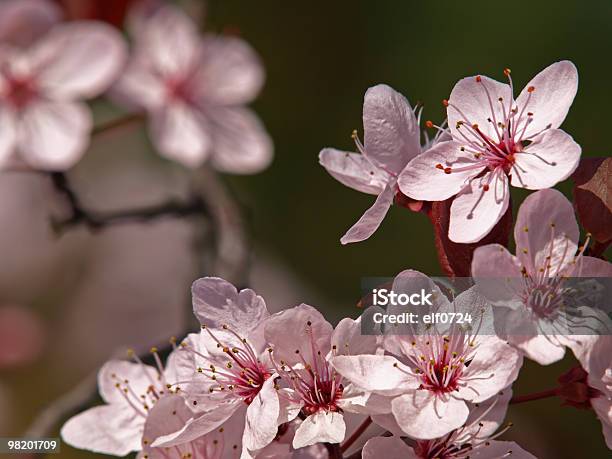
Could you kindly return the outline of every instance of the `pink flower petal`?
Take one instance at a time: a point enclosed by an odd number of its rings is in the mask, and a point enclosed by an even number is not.
[[[257,115],[251,110],[247,108],[235,107],[224,109],[219,106],[209,112],[214,153],[212,158],[212,162],[215,168],[221,171],[236,174],[251,174],[259,172],[268,167],[273,157],[273,144],[271,139]]]
[[[468,406],[464,401],[451,397],[446,402],[427,391],[421,391],[417,390],[411,394],[407,394],[394,399],[392,403],[392,411],[399,425],[407,435],[419,439],[432,439],[440,437],[463,425],[469,414]]]
[[[146,57],[141,54],[135,53],[109,93],[110,98],[119,104],[127,107],[131,109],[145,109],[149,110],[162,109],[167,100],[167,88],[163,79],[151,67]]]
[[[414,450],[405,443],[398,437],[393,436],[391,437],[375,437],[368,440],[365,444],[362,451],[362,459],[378,459],[382,457],[386,459],[418,459],[418,457],[415,453]]]
[[[9,0],[0,2],[0,42],[22,47],[28,46],[44,35],[52,26],[61,20],[62,13],[59,7],[54,3],[48,0]]]
[[[152,381],[156,380],[158,375],[157,370],[150,366],[121,360],[110,360],[104,364],[98,373],[97,379],[98,383],[98,388],[101,398],[107,403],[122,406],[131,411],[132,410],[129,406],[121,392],[116,386],[117,382],[128,380],[130,387],[136,394],[145,394]]]
[[[524,200],[518,212],[514,233],[517,257],[530,273],[535,273],[539,268],[550,264],[553,268],[553,273],[571,261],[576,253],[579,230],[571,203],[559,191],[552,189],[546,189],[532,194]]]
[[[174,101],[165,107],[153,113],[153,117],[150,129],[153,140],[162,154],[170,159],[176,160],[187,167],[194,168],[202,165],[210,153],[211,143],[211,138],[201,114],[189,106],[179,101]]]
[[[212,277],[206,277],[195,281],[192,286],[192,293],[194,312],[200,323],[211,328],[220,328],[225,325],[229,328],[245,338],[269,316],[265,301],[251,289],[244,289],[239,291],[230,283],[220,278]]]
[[[125,42],[117,30],[105,24],[91,21],[81,21],[63,24],[55,27],[29,51],[28,56],[37,76],[37,83],[47,97],[62,99],[92,98],[100,94],[112,84],[125,62],[127,52]]]
[[[17,136],[16,122],[15,117],[12,111],[6,107],[0,105],[0,169],[10,166],[13,162],[15,148],[15,144]]]
[[[188,15],[179,8],[172,5],[164,5],[158,9],[146,20],[137,27],[135,39],[136,43],[135,53],[146,55],[152,67],[162,77],[171,77],[184,76],[188,73],[199,58],[201,50],[201,40],[195,24]]]
[[[92,408],[77,415],[67,421],[62,428],[60,433],[63,441],[76,448],[89,450],[98,453],[120,456],[124,456],[131,452],[141,450],[141,438],[145,420],[132,409],[123,409],[115,405],[106,405]]]
[[[471,76],[459,80],[454,87],[448,100],[449,104],[447,109],[448,125],[452,135],[457,142],[464,142],[461,131],[464,127],[458,129],[456,124],[461,122],[470,126],[477,124],[480,131],[495,141],[499,139],[494,123],[501,122],[505,119],[504,112],[508,112],[509,104],[513,103],[513,97],[510,86],[485,76]],[[503,104],[498,100],[502,98]]]
[[[47,170],[65,170],[71,167],[81,158],[89,143],[89,135],[92,124],[91,114],[87,106],[79,103],[38,100],[27,107],[22,113],[18,134],[18,148],[23,158],[31,167]]]
[[[572,272],[572,276],[577,277],[612,277],[612,263],[601,259],[587,256],[581,256],[577,261],[574,269]]]
[[[293,441],[293,447],[297,449],[317,443],[325,442],[330,443],[339,443],[344,439],[346,430],[346,425],[342,414],[330,411],[328,412],[321,410],[314,414],[307,417],[300,425],[297,429]]]
[[[339,354],[343,354],[349,351],[352,355],[363,354],[374,354],[378,348],[378,340],[376,336],[363,335],[361,332],[361,319],[354,320],[349,318],[343,318],[335,328],[331,338],[332,344],[336,346]]]
[[[473,159],[469,157],[467,153],[461,151],[461,144],[453,141],[440,143],[410,161],[400,175],[398,182],[401,192],[414,199],[429,201],[440,201],[450,198],[463,189],[471,178],[477,176],[485,166],[459,172],[445,173],[444,167],[459,168],[468,167],[476,165]],[[442,169],[435,166],[442,165]]]
[[[265,72],[259,57],[249,44],[238,37],[224,36],[206,36],[203,41],[201,63],[193,79],[193,89],[198,99],[214,105],[233,105],[249,103],[257,96],[261,89],[265,80]]]
[[[604,396],[606,395],[591,399],[591,404],[602,424],[602,430],[605,442],[609,449],[612,449],[612,401],[610,396]]]
[[[312,362],[315,358],[312,354],[312,347],[322,350],[330,349],[333,326],[327,322],[321,313],[313,307],[305,304],[301,305],[282,311],[270,317],[265,325],[265,340],[271,344],[274,349],[274,356],[276,361],[284,360],[290,365],[294,363],[302,363],[302,358],[308,362]],[[296,349],[300,351],[301,356],[295,353]]]
[[[507,177],[501,169],[486,173],[483,177],[472,180],[469,185],[456,197],[451,206],[449,237],[452,241],[460,243],[472,243],[478,241],[487,235],[507,210],[509,201],[509,190]]]
[[[502,390],[512,384],[518,376],[523,360],[521,354],[496,336],[481,336],[477,338],[477,350],[474,358],[465,372],[465,378],[468,386],[461,387],[457,393],[457,397],[476,403],[482,402],[494,396]]]
[[[421,153],[420,136],[420,130],[414,113],[405,97],[387,85],[381,84],[368,89],[364,97],[363,116],[365,153],[374,164],[381,166],[392,173],[399,174],[410,160]]]
[[[511,182],[513,186],[536,190],[551,187],[569,177],[577,167],[580,159],[581,147],[564,131],[552,129],[535,138],[533,142],[522,151],[515,153],[515,162],[511,170]]]
[[[576,67],[572,62],[565,60],[550,65],[535,76],[524,88],[517,99],[516,104],[519,111],[524,110],[533,113],[532,120],[528,125],[522,138],[528,138],[545,129],[556,129],[561,125],[567,114],[576,94],[578,86],[578,75]],[[517,127],[517,132],[521,133],[524,127],[523,121]],[[523,116],[520,120],[526,120],[527,116]]]
[[[324,148],[319,155],[319,163],[337,180],[346,186],[362,192],[375,195],[379,195],[385,187],[389,177],[386,173],[370,163],[366,157],[361,154],[345,152],[331,148]]]
[[[506,248],[499,244],[489,244],[489,245],[478,247],[474,252],[471,267],[472,276],[477,286],[479,292],[491,301],[496,302],[497,301],[502,302],[518,300],[517,293],[522,286],[522,279],[521,266],[517,258],[510,254]]]
[[[368,239],[378,228],[382,222],[392,204],[395,192],[395,182],[390,182],[377,198],[375,202],[362,216],[357,223],[354,224],[340,240],[342,244],[358,242]]]
[[[257,395],[249,405],[246,411],[246,418],[244,432],[242,439],[243,447],[250,451],[256,451],[263,448],[272,442],[277,435],[279,423],[280,407],[279,397],[275,385],[275,377],[270,377],[263,385],[261,389]]]
[[[404,393],[408,390],[415,389],[419,386],[419,382],[412,374],[411,370],[405,366],[394,357],[390,356],[374,355],[352,355],[350,356],[337,356],[332,358],[331,362],[333,366],[339,373],[358,387],[370,391],[376,391],[377,393],[391,396],[394,395]]]

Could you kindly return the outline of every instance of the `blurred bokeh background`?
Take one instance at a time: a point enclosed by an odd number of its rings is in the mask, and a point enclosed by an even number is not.
[[[275,142],[275,158],[271,167],[259,175],[224,177],[246,214],[253,249],[250,283],[277,310],[303,301],[317,306],[335,320],[346,315],[357,316],[361,277],[390,276],[409,267],[433,275],[440,275],[428,218],[394,206],[377,233],[365,243],[342,247],[338,239],[374,200],[339,184],[318,165],[318,152],[326,145],[353,151],[352,129],[361,130],[362,95],[370,85],[385,83],[425,106],[424,117],[440,123],[445,115],[441,103],[460,77],[480,73],[503,80],[502,68],[510,66],[517,89],[548,64],[560,59],[570,59],[577,65],[580,77],[579,93],[563,126],[582,146],[585,155],[602,156],[610,154],[607,122],[612,95],[609,90],[612,48],[612,1],[559,0],[498,2],[336,1],[287,2],[281,1],[208,0],[203,29],[239,33],[260,53],[267,69],[267,85],[254,105]],[[72,229],[58,238],[49,228],[49,217],[61,205],[48,180],[36,175],[1,173],[0,184],[0,436],[19,435],[30,425],[38,412],[97,368],[108,356],[132,346],[143,350],[181,332],[188,322],[190,282],[205,274],[194,242],[202,226],[190,219],[163,219],[151,223],[116,226],[94,234],[83,228]],[[153,203],[186,193],[186,171],[158,157],[141,127],[129,127],[97,139],[83,161],[68,174],[83,201],[98,209],[113,209]],[[592,412],[561,407],[555,398],[509,408],[508,420],[515,423],[506,435],[540,458],[610,457],[601,434],[601,425]],[[514,393],[526,393],[554,387],[556,377],[575,362],[571,356],[547,368],[526,362]],[[70,17],[92,16],[119,22],[128,1],[78,0],[61,2]],[[97,121],[111,119],[122,112],[103,100],[93,102]],[[95,456],[63,445],[61,457],[83,458]],[[189,11],[200,11],[203,4],[196,0],[178,2]],[[569,184],[558,187],[569,193]]]

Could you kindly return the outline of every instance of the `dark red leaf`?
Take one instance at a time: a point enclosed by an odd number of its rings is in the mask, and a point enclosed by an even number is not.
[[[573,191],[574,201],[574,206],[578,215],[580,222],[585,229],[592,234],[595,240],[600,243],[606,243],[612,240],[612,157],[606,158],[583,158],[573,176],[575,184]]]
[[[448,234],[450,215],[450,209],[453,198],[445,201],[433,202],[431,206],[431,210],[428,214],[434,228],[436,250],[437,250],[439,262],[445,274],[451,277],[467,277],[471,275],[471,264],[474,251],[477,247],[493,243],[498,243],[507,247],[510,233],[512,229],[512,214],[511,205],[508,206],[508,210],[487,236],[480,241],[475,243],[465,244],[457,243],[452,241],[448,238]]]

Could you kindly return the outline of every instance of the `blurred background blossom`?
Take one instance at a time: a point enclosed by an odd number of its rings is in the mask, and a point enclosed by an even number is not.
[[[411,101],[425,103],[425,117],[441,123],[444,111],[440,103],[461,76],[483,73],[501,79],[502,69],[511,66],[517,87],[551,62],[567,57],[577,65],[581,81],[578,95],[563,126],[581,144],[585,155],[609,155],[609,146],[600,121],[607,119],[608,62],[612,41],[607,25],[612,17],[612,4],[605,0],[594,0],[587,6],[577,0],[515,1],[511,7],[520,23],[499,24],[508,13],[508,5],[479,0],[470,4],[441,2],[312,2],[298,5],[276,0],[265,2],[181,0],[174,3],[187,12],[201,31],[238,34],[252,46],[266,67],[267,81],[253,107],[275,142],[275,159],[267,170],[252,176],[224,176],[222,180],[242,209],[252,243],[248,280],[274,311],[303,302],[321,307],[330,321],[357,313],[361,277],[390,276],[409,267],[434,275],[440,274],[429,223],[425,217],[394,206],[378,232],[365,244],[342,247],[337,240],[370,203],[370,197],[353,192],[331,179],[317,161],[317,153],[326,145],[352,151],[352,129],[360,129],[363,95],[368,87],[387,82]],[[208,272],[207,242],[211,230],[204,216],[172,217],[116,225],[94,231],[80,224],[58,233],[50,223],[71,214],[65,196],[57,192],[49,176],[36,172],[0,172],[0,347],[0,436],[22,434],[48,404],[76,386],[111,355],[121,355],[129,346],[142,351],[163,343],[190,325],[190,283]],[[67,172],[71,185],[86,208],[107,213],[188,198],[192,190],[188,169],[158,156],[143,124],[136,121],[95,137],[81,160]],[[559,401],[553,399],[511,407],[508,418],[516,424],[507,435],[541,458],[605,457],[607,452],[598,422],[592,412],[573,410],[559,415]],[[133,8],[156,6],[147,0],[0,0],[0,43],[25,48],[61,20],[97,20],[123,28]],[[571,356],[544,369],[529,361],[523,369],[515,393],[533,392],[554,385],[555,377],[576,363]],[[90,103],[96,127],[125,116],[126,110],[100,96]],[[86,458],[94,455],[62,445],[62,458]],[[515,206],[526,193],[513,189]],[[558,187],[567,194],[568,184]]]

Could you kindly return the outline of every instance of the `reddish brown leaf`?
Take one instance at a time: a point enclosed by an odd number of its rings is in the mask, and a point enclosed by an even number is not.
[[[467,277],[471,275],[471,264],[474,250],[480,246],[493,243],[498,243],[507,247],[510,233],[512,229],[512,214],[511,205],[491,232],[480,241],[475,243],[465,244],[457,243],[452,241],[448,238],[448,234],[450,215],[450,209],[453,198],[452,199],[432,203],[431,210],[428,214],[434,228],[436,250],[437,250],[439,262],[445,274],[451,277]]]
[[[573,191],[574,201],[574,206],[578,215],[580,222],[585,229],[592,234],[596,241],[604,244],[612,239],[612,157],[606,158],[583,158],[573,176],[575,184]]]

